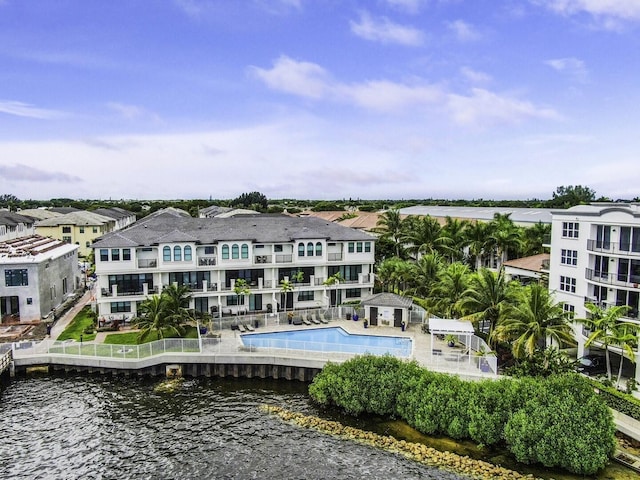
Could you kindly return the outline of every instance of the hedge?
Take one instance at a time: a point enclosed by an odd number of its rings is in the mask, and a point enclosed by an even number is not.
[[[574,373],[541,378],[487,380],[479,382],[466,382],[454,376],[428,371],[414,362],[405,362],[389,356],[379,357],[367,355],[354,358],[340,365],[329,363],[310,385],[309,394],[315,402],[325,405],[335,405],[355,416],[363,413],[399,417],[424,434],[444,434],[457,439],[468,438],[485,445],[504,445],[521,463],[539,463],[548,467],[558,467],[583,475],[593,474],[605,466],[615,449],[615,427],[611,412],[586,379]]]
[[[599,396],[610,408],[640,421],[640,400],[630,395],[620,391],[612,387],[608,387],[590,378],[589,381],[598,391]]]

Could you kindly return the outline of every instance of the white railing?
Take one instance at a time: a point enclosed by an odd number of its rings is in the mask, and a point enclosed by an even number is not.
[[[396,338],[395,346],[370,346],[342,343],[334,343],[307,341],[301,341],[285,339],[267,339],[251,338],[251,333],[242,337],[243,344],[238,348],[244,351],[265,353],[288,352],[294,351],[298,353],[302,350],[306,352],[332,353],[355,355],[369,354],[381,356],[387,354],[400,357],[409,357],[411,354],[411,341],[407,339],[402,339]],[[386,337],[392,339],[394,337]]]

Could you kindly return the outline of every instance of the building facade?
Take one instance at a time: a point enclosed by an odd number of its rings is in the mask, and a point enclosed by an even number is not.
[[[36,235],[32,235],[0,243],[0,266],[3,276],[0,282],[0,307],[2,323],[29,322],[39,321],[48,316],[67,299],[79,285],[78,247],[61,241]]]
[[[638,323],[638,316],[640,292],[640,204],[608,203],[596,203],[553,212],[550,262],[549,267],[549,288],[556,295],[556,300],[564,303],[565,310],[572,312],[575,318],[585,318],[588,312],[584,305],[591,302],[604,308],[615,305],[624,305],[629,308],[624,321]],[[578,323],[574,323],[574,331],[578,346],[578,357],[586,353],[584,345],[589,333]],[[636,366],[640,360],[640,353],[636,350],[635,359]],[[640,368],[636,368],[636,379],[640,380]],[[619,355],[621,349],[610,348]]]
[[[40,235],[55,238],[64,242],[74,244],[79,247],[79,255],[85,257],[92,251],[91,246],[94,240],[104,234],[114,230],[116,226],[116,219],[91,212],[83,211],[75,211],[69,213],[43,220],[37,221],[35,225],[36,233]]]
[[[316,218],[299,218],[282,215],[242,215],[226,218],[190,218],[163,213],[140,221],[123,231],[113,232],[100,238],[93,244],[98,285],[97,308],[99,315],[117,318],[130,318],[136,314],[140,302],[171,284],[186,285],[191,289],[191,307],[197,311],[211,313],[216,317],[241,312],[273,312],[285,310],[326,307],[366,297],[373,291],[375,236]],[[251,293],[237,296],[234,286],[239,279],[244,280]],[[292,281],[293,291],[285,292],[281,285],[282,280]],[[326,282],[329,277],[339,278],[336,283]]]
[[[34,220],[26,216],[7,211],[0,211],[0,242],[34,234]]]

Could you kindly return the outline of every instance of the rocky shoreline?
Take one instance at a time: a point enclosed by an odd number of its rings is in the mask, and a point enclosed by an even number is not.
[[[448,452],[443,452],[419,443],[408,442],[404,440],[399,440],[391,436],[386,436],[343,425],[338,422],[326,420],[317,417],[290,411],[277,406],[263,405],[262,410],[270,414],[280,417],[282,420],[304,428],[308,428],[324,433],[355,441],[391,452],[400,454],[412,460],[428,466],[435,467],[477,480],[493,480],[536,479],[532,474],[527,475],[486,462]]]

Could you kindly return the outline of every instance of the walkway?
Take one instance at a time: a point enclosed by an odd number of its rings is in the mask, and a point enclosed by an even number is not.
[[[60,335],[79,312],[83,308],[90,303],[95,294],[94,289],[88,289],[82,296],[74,306],[70,309],[59,319],[55,323],[52,327],[49,339],[55,340]]]

